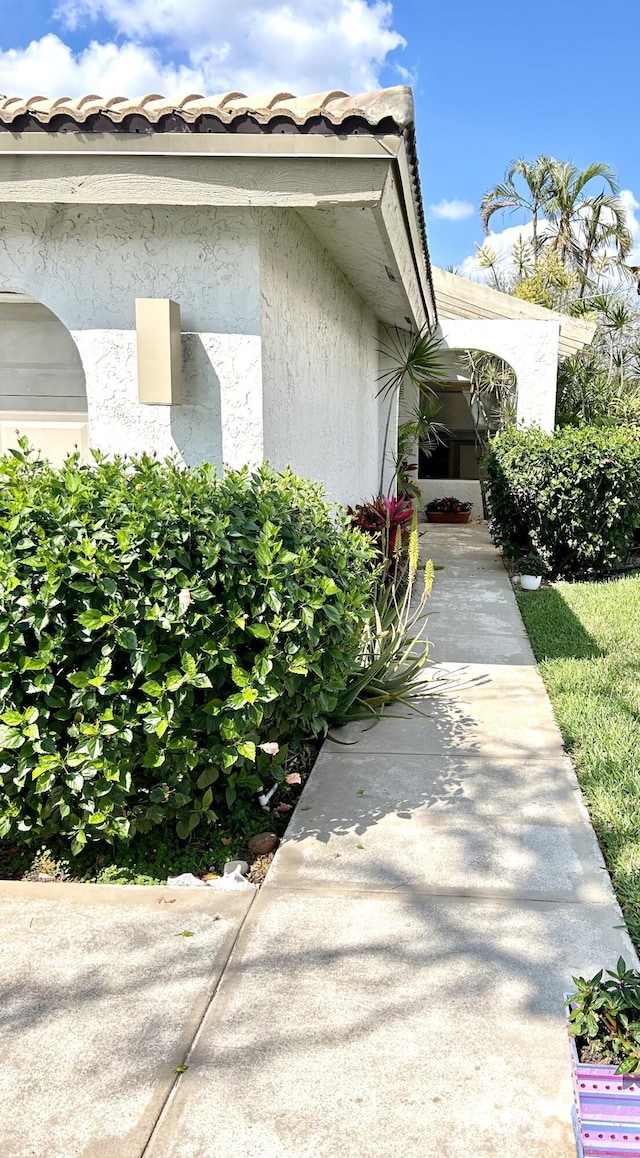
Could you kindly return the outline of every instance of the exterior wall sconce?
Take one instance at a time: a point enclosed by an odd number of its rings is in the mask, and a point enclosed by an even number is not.
[[[180,306],[171,299],[136,299],[136,320],[138,375],[138,398],[140,403],[148,405],[178,405],[182,403],[182,359]]]

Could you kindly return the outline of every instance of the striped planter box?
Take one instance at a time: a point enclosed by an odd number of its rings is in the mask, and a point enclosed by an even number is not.
[[[579,1158],[616,1158],[623,1155],[633,1158],[640,1158],[640,1075],[626,1076],[615,1076],[615,1066],[586,1064],[579,1061],[575,1040],[570,1034],[570,1041],[575,1108],[574,1113],[574,1127]]]

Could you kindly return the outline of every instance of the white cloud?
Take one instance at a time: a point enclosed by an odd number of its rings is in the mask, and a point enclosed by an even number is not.
[[[393,27],[393,4],[379,0],[297,0],[295,5],[276,0],[188,0],[63,0],[56,13],[64,26],[76,29],[101,17],[114,27],[114,38],[104,43],[93,42],[76,54],[59,36],[49,34],[21,49],[0,50],[1,89],[12,94],[78,95],[86,93],[137,95],[154,90],[174,98],[192,91],[215,95],[232,89],[255,94],[277,88],[301,94],[335,88],[356,93],[378,87],[380,73],[390,53],[406,46],[403,38]]]
[[[163,65],[157,52],[151,47],[128,43],[121,45],[92,42],[77,55],[57,36],[50,34],[30,43],[24,50],[0,51],[0,74],[3,91],[8,95],[19,95],[72,96],[97,92],[101,95],[139,95],[153,91],[184,94],[190,91],[202,91],[204,80],[202,74],[189,68],[176,68],[173,64]]]
[[[468,202],[457,199],[448,200],[444,199],[436,204],[432,204],[429,208],[429,212],[432,217],[436,219],[455,221],[466,219],[474,215],[475,209],[473,204]]]

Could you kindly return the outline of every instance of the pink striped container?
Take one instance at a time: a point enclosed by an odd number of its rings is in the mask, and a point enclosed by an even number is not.
[[[575,1105],[574,1126],[579,1158],[618,1158],[624,1154],[628,1158],[640,1158],[640,1075],[627,1076],[615,1075],[616,1066],[586,1064],[579,1061],[575,1039],[570,1034],[570,1042]]]

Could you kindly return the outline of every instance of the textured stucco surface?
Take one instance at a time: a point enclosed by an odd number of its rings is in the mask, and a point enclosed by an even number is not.
[[[441,319],[440,330],[446,346],[451,349],[479,349],[498,355],[512,366],[517,378],[517,421],[520,426],[536,425],[547,431],[554,430],[559,334],[559,323],[542,321],[471,319]]]
[[[262,459],[259,260],[257,223],[252,210],[208,209],[168,207],[4,205],[0,207],[0,286],[29,293],[50,308],[69,328],[79,350],[85,372],[91,443],[104,452],[136,453],[146,449],[162,455],[181,452],[188,463],[206,460],[236,466]],[[135,297],[169,297],[181,304],[186,404],[180,407],[144,406],[138,403],[135,328]]]
[[[482,489],[479,480],[469,479],[431,478],[416,480],[421,489],[421,500],[424,505],[430,502],[448,496],[453,496],[464,502],[471,502],[473,506],[470,516],[471,520],[483,517]]]
[[[384,413],[378,397],[378,323],[373,313],[338,268],[336,262],[295,210],[169,207],[6,205],[0,205],[0,287],[22,291],[43,303],[67,326],[79,352],[85,377],[90,444],[105,453],[180,454],[189,466],[204,460],[231,467],[256,464],[267,458],[280,470],[290,464],[296,472],[324,483],[333,501],[355,502],[378,490]],[[180,304],[185,402],[179,406],[147,406],[138,402],[135,318],[135,298],[170,298]]]
[[[290,465],[296,473],[323,481],[332,500],[344,503],[356,502],[378,490],[380,462],[380,401],[376,398],[378,366],[378,324],[374,316],[299,215],[293,210],[261,212],[262,364],[264,395],[264,454],[280,470]]]

